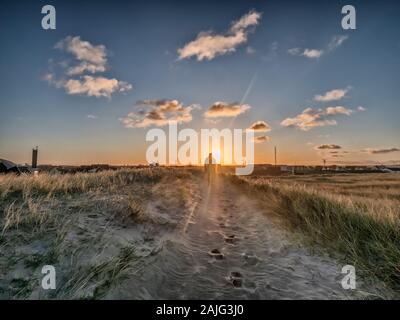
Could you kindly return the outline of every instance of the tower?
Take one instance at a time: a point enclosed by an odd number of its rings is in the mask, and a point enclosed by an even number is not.
[[[32,149],[32,169],[36,169],[37,167],[38,152],[38,148],[36,145],[36,147]]]

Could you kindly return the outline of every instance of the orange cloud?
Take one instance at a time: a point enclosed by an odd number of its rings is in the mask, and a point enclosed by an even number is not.
[[[251,108],[249,105],[245,104],[231,103],[231,104],[224,102],[216,102],[203,114],[207,118],[229,117],[235,117],[245,112]]]
[[[253,131],[257,132],[268,132],[272,130],[271,128],[266,122],[262,121],[258,121],[254,123],[247,129],[255,130]]]
[[[194,109],[195,105],[183,106],[178,100],[145,100],[137,102],[138,105],[148,106],[152,107],[149,111],[141,110],[137,112],[131,112],[125,117],[119,119],[126,128],[141,128],[153,125],[158,126],[162,126],[166,125],[172,121],[176,121],[177,123],[190,122],[192,119],[191,111]]]

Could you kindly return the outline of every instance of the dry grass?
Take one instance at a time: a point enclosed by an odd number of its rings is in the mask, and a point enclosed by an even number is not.
[[[339,255],[345,263],[355,265],[359,273],[382,281],[395,290],[400,290],[400,175],[380,174],[365,174],[365,175],[301,176],[275,178],[267,177],[232,177],[233,181],[250,191],[263,201],[267,202],[289,227],[304,234],[311,243],[320,245]]]
[[[180,216],[190,201],[184,186],[190,179],[192,173],[188,170],[180,170],[169,168],[125,169],[95,173],[59,174],[42,174],[38,177],[7,175],[0,176],[0,279],[0,299],[21,298],[101,298],[126,275],[139,260],[158,246],[155,237],[140,234],[141,230],[154,230],[160,222],[164,225],[163,233],[172,228],[179,222]],[[55,265],[57,272],[57,291],[45,292],[38,287],[41,267],[46,264]],[[144,248],[136,248],[138,239],[145,244]],[[167,212],[173,212],[176,216],[169,216]],[[164,197],[165,193],[170,193],[170,197]],[[148,227],[139,229],[144,223]],[[161,230],[157,233],[162,236]]]
[[[55,195],[85,192],[96,190],[116,190],[117,188],[139,182],[152,182],[159,181],[166,172],[161,169],[148,169],[126,170],[122,169],[115,171],[105,171],[94,174],[88,173],[66,174],[55,174],[53,175],[44,173],[35,178],[31,176],[22,176],[6,175],[0,176],[0,199],[3,200],[9,199],[14,197],[24,199],[34,196],[42,196],[51,197]]]
[[[286,176],[275,179],[269,179],[272,181],[276,181],[281,183],[298,184],[324,191],[338,195],[348,196],[353,199],[357,198],[363,201],[370,199],[371,200],[379,200],[380,204],[383,201],[393,201],[391,205],[400,204],[400,175],[396,174],[374,174],[347,174],[325,175]]]

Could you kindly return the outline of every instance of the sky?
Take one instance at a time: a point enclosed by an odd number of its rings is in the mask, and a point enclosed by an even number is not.
[[[400,114],[400,19],[400,4],[395,1],[281,1],[268,0],[214,1],[1,1],[0,24],[2,49],[0,53],[0,157],[19,163],[30,162],[32,147],[39,146],[39,164],[133,164],[146,163],[146,150],[150,143],[145,141],[146,132],[153,128],[165,129],[169,120],[179,121],[179,129],[230,128],[255,128],[255,163],[274,163],[274,145],[278,150],[278,162],[282,164],[321,164],[324,158],[328,164],[383,163],[400,162],[399,124]],[[356,30],[343,30],[341,23],[343,6],[350,3],[356,8]],[[48,3],[56,8],[56,30],[43,30],[41,7]]]

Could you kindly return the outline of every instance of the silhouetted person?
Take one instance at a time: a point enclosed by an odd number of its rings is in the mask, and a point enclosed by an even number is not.
[[[214,158],[213,160],[212,153],[209,153],[208,158],[205,162],[205,169],[208,181],[208,184],[210,184],[212,179],[212,177],[215,172],[216,166],[216,162]]]

